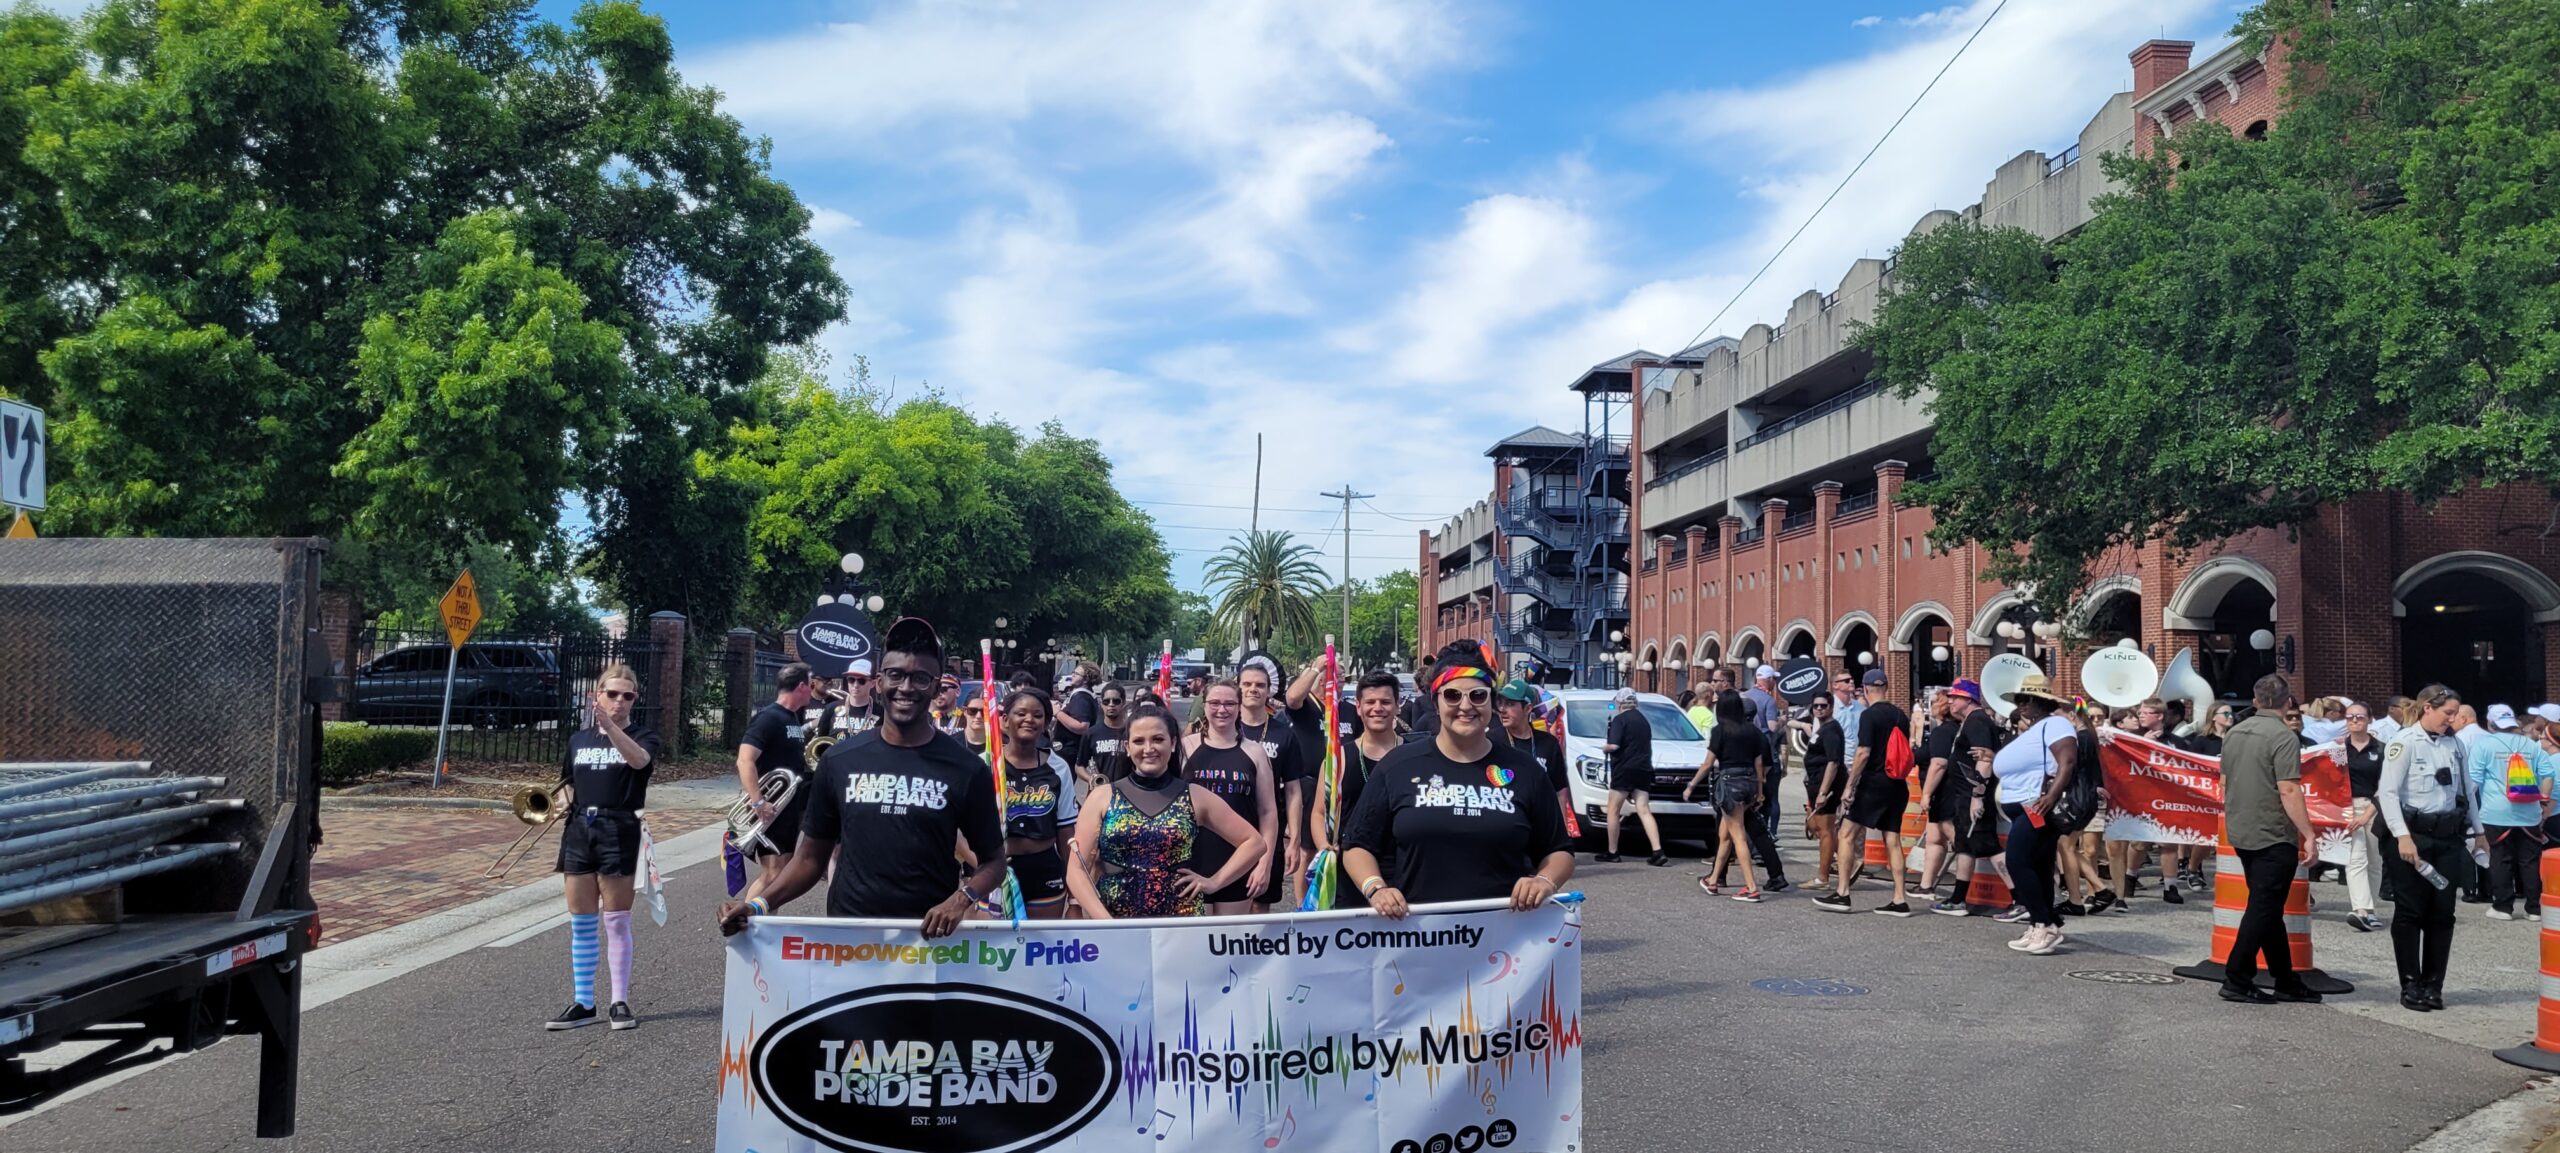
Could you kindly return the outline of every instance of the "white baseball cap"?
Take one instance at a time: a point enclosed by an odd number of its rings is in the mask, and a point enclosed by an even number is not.
[[[868,658],[856,658],[850,664],[847,671],[847,675],[872,676],[874,669],[873,662]]]
[[[1755,672],[1755,679],[1775,679],[1778,675],[1775,667],[1767,664],[1760,664]]]
[[[2512,730],[2518,727],[2518,719],[2512,707],[2506,704],[2492,704],[2487,710],[2485,719],[2488,726],[2494,730]]]
[[[2544,703],[2530,707],[2528,712],[2547,723],[2560,724],[2560,704]]]

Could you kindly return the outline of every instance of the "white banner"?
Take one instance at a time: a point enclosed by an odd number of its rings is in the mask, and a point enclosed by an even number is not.
[[[1397,922],[1363,912],[1137,921],[967,922],[955,936],[926,942],[911,923],[763,917],[729,943],[720,1062],[717,1148],[727,1153],[859,1150],[868,1153],[1006,1153],[1033,1150],[1379,1151],[1386,1153],[1579,1150],[1581,1143],[1579,907],[1562,903],[1519,914],[1494,901],[1429,907]]]

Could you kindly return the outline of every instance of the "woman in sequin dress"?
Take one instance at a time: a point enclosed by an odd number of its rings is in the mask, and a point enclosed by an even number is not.
[[[1180,773],[1178,737],[1172,720],[1161,710],[1143,708],[1130,718],[1116,769],[1108,785],[1086,801],[1076,822],[1074,862],[1068,877],[1070,891],[1086,917],[1098,919],[1195,915],[1204,895],[1234,882],[1260,863],[1263,845],[1259,831],[1215,794],[1186,780]],[[1194,836],[1221,837],[1235,848],[1226,865],[1214,877],[1204,877],[1188,868]]]

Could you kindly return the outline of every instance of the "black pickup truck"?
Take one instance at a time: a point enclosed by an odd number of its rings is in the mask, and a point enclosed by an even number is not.
[[[89,1080],[240,1034],[261,1038],[257,1136],[290,1137],[294,1129],[302,961],[317,933],[307,871],[317,825],[318,704],[334,688],[319,640],[319,540],[0,540],[0,1114],[22,1112]]]

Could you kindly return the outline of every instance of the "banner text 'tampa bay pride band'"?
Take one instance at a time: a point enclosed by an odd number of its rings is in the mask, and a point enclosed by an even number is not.
[[[1360,912],[1140,921],[967,922],[955,936],[927,942],[910,923],[764,917],[729,942],[719,1076],[718,1149],[725,1153],[857,1150],[869,1153],[1005,1153],[1040,1150],[1477,1152],[1581,1149],[1579,905],[1556,903],[1522,914],[1494,901],[1423,907],[1399,922]]]
[[[2223,784],[2218,758],[2184,751],[2133,734],[2103,728],[2099,730],[2107,802],[2105,837],[2110,840],[2211,845],[2217,842],[2222,828]],[[2302,786],[2321,861],[2344,864],[2352,834],[2350,817],[2351,791],[2338,744],[2330,743],[2302,749]]]

